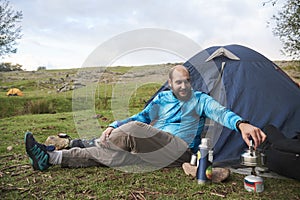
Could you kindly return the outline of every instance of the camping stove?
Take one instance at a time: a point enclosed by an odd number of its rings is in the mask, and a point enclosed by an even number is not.
[[[244,152],[241,156],[241,164],[248,167],[251,167],[251,175],[246,176],[244,179],[244,186],[247,191],[261,192],[264,190],[263,179],[259,176],[256,174],[255,167],[264,165],[264,159],[265,159],[258,151],[254,150],[254,147],[253,140],[250,140],[250,144],[249,149]]]

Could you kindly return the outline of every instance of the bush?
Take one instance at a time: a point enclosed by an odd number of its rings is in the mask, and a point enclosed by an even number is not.
[[[50,114],[55,113],[54,107],[52,102],[50,102],[44,99],[40,99],[36,100],[28,101],[25,106],[24,112],[27,114],[43,114],[48,113]]]

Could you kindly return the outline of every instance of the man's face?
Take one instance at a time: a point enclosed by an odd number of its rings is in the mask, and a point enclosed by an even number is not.
[[[189,99],[191,95],[191,89],[190,78],[188,72],[181,70],[174,70],[172,77],[168,82],[175,96],[180,100],[185,101],[189,100]]]

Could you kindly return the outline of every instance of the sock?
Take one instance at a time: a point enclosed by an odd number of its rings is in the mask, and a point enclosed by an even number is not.
[[[47,152],[49,155],[49,163],[53,165],[57,165],[61,164],[62,160],[62,151],[53,151],[51,152]]]

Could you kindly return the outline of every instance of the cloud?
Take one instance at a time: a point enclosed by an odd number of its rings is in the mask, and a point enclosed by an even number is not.
[[[24,37],[19,41],[18,53],[7,60],[19,61],[29,70],[35,69],[40,65],[45,65],[60,68],[79,67],[93,50],[100,44],[121,33],[142,28],[153,28],[168,29],[183,34],[195,41],[204,48],[216,45],[223,45],[237,43],[257,49],[271,59],[278,59],[283,58],[280,54],[281,45],[278,38],[273,36],[270,28],[267,28],[267,22],[279,7],[268,5],[263,7],[261,0],[250,1],[246,0],[214,0],[206,1],[192,0],[188,1],[176,0],[161,1],[157,0],[130,0],[126,1],[118,0],[110,1],[100,0],[33,0],[29,1],[11,0],[11,4],[14,8],[23,12],[24,17],[22,24]],[[30,63],[24,58],[31,58]]]

